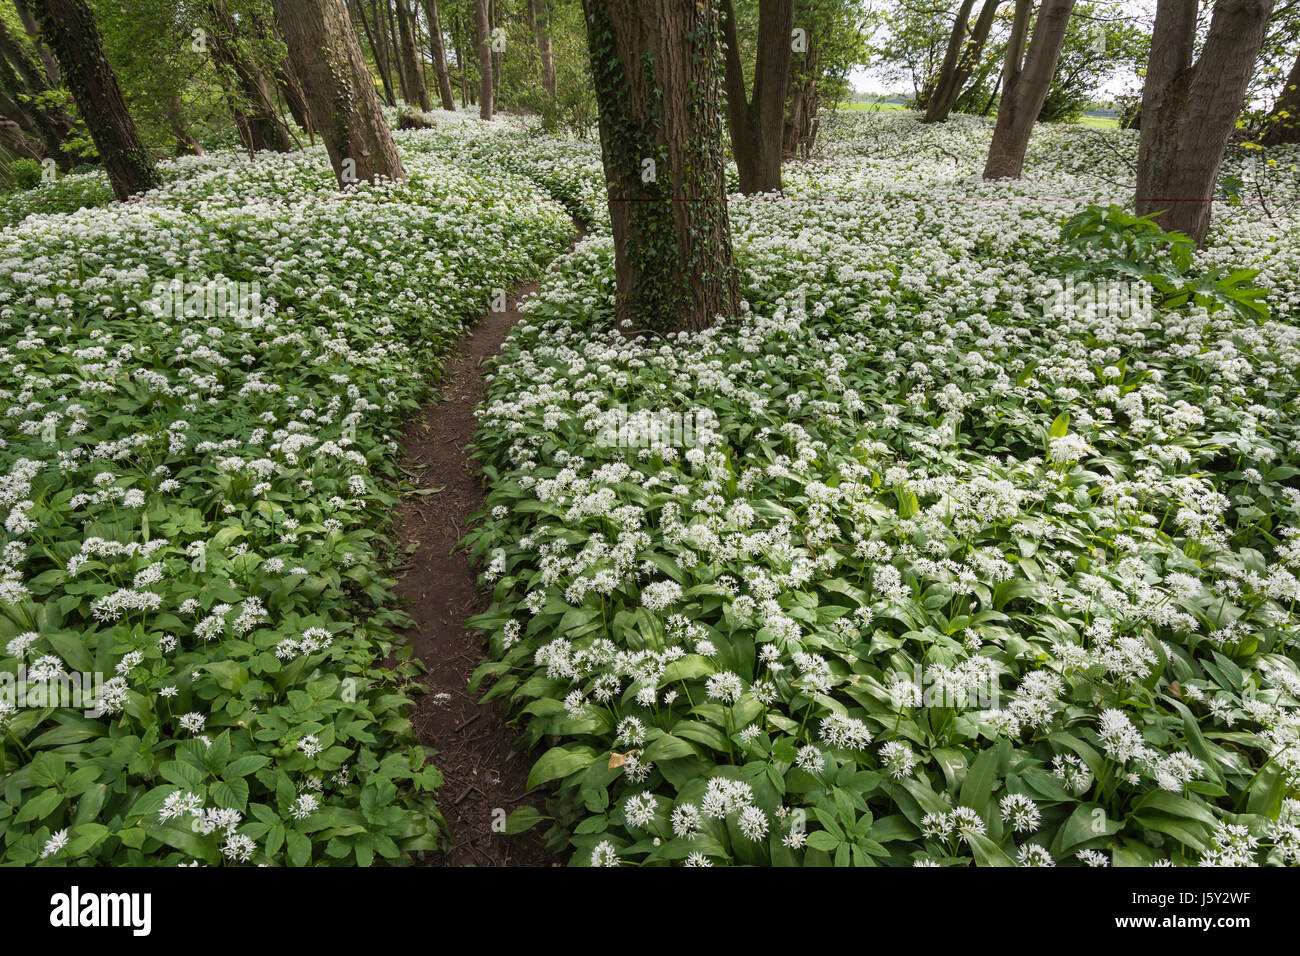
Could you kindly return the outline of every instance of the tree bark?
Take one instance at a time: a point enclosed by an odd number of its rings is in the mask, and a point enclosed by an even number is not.
[[[172,133],[175,140],[175,152],[177,156],[190,155],[203,156],[205,152],[201,144],[196,141],[190,132],[185,117],[185,112],[179,94],[173,97],[168,106],[165,114],[169,129]]]
[[[727,117],[733,153],[738,169],[741,192],[747,195],[781,190],[781,165],[785,111],[792,53],[793,0],[759,0],[758,44],[752,98],[747,98],[732,0],[721,0],[720,7],[725,45],[725,85],[727,100]]]
[[[1193,63],[1196,38],[1195,5],[1176,0],[1159,0],[1143,97],[1135,207],[1139,215],[1152,215],[1164,229],[1182,232],[1203,246],[1209,229],[1215,184],[1266,31],[1274,0],[1217,0],[1200,59]]]
[[[640,330],[704,329],[719,316],[735,315],[739,306],[739,279],[730,240],[721,124],[719,112],[720,18],[716,0],[583,0],[615,251],[617,318]]]
[[[493,117],[494,97],[493,70],[491,43],[491,33],[488,6],[488,0],[477,0],[476,9],[476,19],[480,83],[479,102],[481,119],[490,121]]]
[[[384,97],[386,104],[393,107],[397,104],[382,45],[376,40],[376,33],[372,29],[366,16],[363,0],[355,0],[355,10],[361,23],[363,32],[374,57],[384,92]],[[376,12],[377,18],[377,5],[371,9]]]
[[[412,105],[418,104],[420,109],[426,112],[430,109],[430,105],[419,48],[416,40],[417,34],[415,20],[407,0],[396,0],[396,10],[401,48],[400,62],[406,77],[406,86],[410,95],[408,102]]]
[[[1043,0],[1026,54],[1021,62],[1031,5],[1027,0],[1017,0],[1016,14],[1003,76],[1003,92],[983,179],[1021,178],[1024,158],[1033,126],[1047,96],[1059,57],[1075,0]]]
[[[288,153],[294,149],[294,144],[272,99],[264,76],[259,66],[241,51],[239,28],[222,0],[209,0],[208,11],[212,26],[210,44],[213,57],[227,81],[234,100],[232,107],[245,145],[250,153],[265,150]]]
[[[944,86],[955,71],[968,26],[970,13],[976,0],[963,0],[956,14],[943,61],[937,74],[926,81],[922,88],[921,94],[917,99],[917,107],[925,110],[928,123],[929,108],[938,90]]]
[[[970,4],[963,7],[968,19],[959,19],[958,27],[954,28],[943,70],[927,105],[923,122],[930,123],[946,121],[958,100],[966,83],[970,78],[979,62],[992,27],[1001,0],[985,0],[974,26],[970,31],[970,37],[966,38]]]
[[[324,141],[340,187],[384,177],[405,183],[406,176],[381,108],[375,87],[363,57],[344,0],[274,0],[274,8],[296,72],[301,80],[312,123]]]
[[[32,60],[0,20],[0,91],[6,95],[5,115],[19,124],[27,133],[37,136],[43,145],[43,157],[54,158],[59,169],[66,171],[73,167],[73,158],[66,146],[75,129],[75,121],[51,95],[54,91],[49,71]],[[56,66],[54,76],[62,75]]]
[[[48,85],[52,88],[59,88],[62,84],[62,73],[58,66],[57,61],[41,38],[40,31],[32,11],[27,5],[26,0],[18,0],[15,4],[19,17],[25,32],[31,41],[43,66],[47,76]]]
[[[57,61],[96,147],[115,194],[120,201],[160,185],[162,180],[150,156],[140,141],[134,122],[125,104],[116,77],[105,56],[97,24],[84,0],[41,0],[33,11],[46,42]]]
[[[454,20],[452,26],[453,47],[456,57],[458,77],[461,95],[461,105],[463,109],[470,101],[469,92],[468,75],[462,40],[465,33],[464,22],[464,12],[453,6]]]
[[[1297,56],[1278,99],[1269,115],[1265,119],[1263,132],[1259,140],[1261,145],[1272,146],[1300,143],[1300,56]]]
[[[553,100],[557,97],[557,81],[551,36],[547,0],[531,0],[532,19],[540,57],[542,87]]]
[[[431,55],[433,62],[443,108],[448,111],[455,112],[456,106],[445,54],[445,47],[438,7],[437,0],[424,0],[424,7],[429,26]]]

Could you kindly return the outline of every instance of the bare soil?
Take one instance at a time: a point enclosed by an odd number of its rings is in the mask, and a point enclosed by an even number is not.
[[[411,551],[396,590],[417,624],[403,636],[426,666],[428,694],[418,698],[413,723],[421,742],[437,751],[434,761],[446,779],[437,799],[450,828],[451,850],[432,859],[436,866],[560,866],[561,858],[544,850],[540,827],[513,837],[493,830],[493,822],[526,803],[543,810],[541,793],[527,794],[525,780],[536,755],[510,753],[516,735],[494,702],[482,704],[466,690],[471,675],[485,655],[482,634],[464,627],[465,620],[487,608],[489,595],[480,592],[468,554],[456,547],[469,528],[469,518],[484,505],[483,486],[469,454],[477,425],[473,411],[485,395],[482,364],[498,352],[509,331],[520,318],[518,303],[538,288],[533,282],[516,288],[504,312],[487,312],[449,359],[437,398],[407,424],[402,440],[408,468],[418,489],[443,489],[437,493],[411,496],[399,507],[394,542]]]

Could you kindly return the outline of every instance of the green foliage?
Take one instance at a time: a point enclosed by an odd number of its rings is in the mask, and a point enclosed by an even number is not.
[[[464,321],[481,313],[493,288],[535,276],[570,234],[568,217],[527,182],[498,169],[448,164],[430,132],[399,134],[410,185],[337,191],[324,150],[249,160],[227,153],[163,165],[168,184],[135,203],[28,219],[0,241],[11,267],[0,280],[0,398],[23,400],[0,424],[0,473],[8,519],[0,535],[0,680],[0,861],[27,864],[399,864],[438,845],[446,829],[432,797],[442,779],[407,720],[422,668],[396,636],[410,618],[393,608],[391,555],[381,534],[403,483],[393,437],[421,400]],[[160,293],[179,272],[187,282],[260,282],[263,309],[209,310],[202,292],[187,301],[197,314],[161,311]],[[25,671],[28,691],[49,671],[101,673],[110,683],[95,706],[31,698],[15,711],[10,691]],[[37,205],[67,183],[92,177],[70,176],[27,193]],[[39,331],[24,317],[42,313]]]

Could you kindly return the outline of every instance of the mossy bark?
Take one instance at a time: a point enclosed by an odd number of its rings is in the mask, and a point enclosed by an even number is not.
[[[32,10],[40,26],[42,36],[58,62],[62,73],[94,142],[115,194],[119,200],[160,185],[162,180],[148,151],[144,148],[120,90],[116,77],[104,54],[101,38],[93,15],[84,0],[38,0]]]
[[[1184,233],[1203,245],[1208,232],[1215,186],[1225,151],[1233,131],[1267,27],[1273,0],[1217,0],[1199,60],[1194,61],[1196,41],[1196,8],[1176,0],[1159,0],[1141,109],[1141,123],[1135,208],[1140,215],[1154,214],[1162,227]]]
[[[594,83],[598,102],[602,153],[615,246],[618,317],[640,330],[705,329],[719,316],[735,315],[739,304],[738,274],[730,241],[720,109],[720,18],[716,0],[583,0]]]
[[[406,176],[378,99],[375,86],[364,61],[344,0],[274,0],[274,9],[295,70],[301,82],[313,127],[322,137],[340,185],[382,177],[405,182]]]

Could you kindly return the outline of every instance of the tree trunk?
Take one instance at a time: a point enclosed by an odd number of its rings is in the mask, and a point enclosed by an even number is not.
[[[490,45],[493,70],[492,78],[493,82],[493,106],[494,112],[500,109],[502,100],[500,87],[503,70],[503,53],[495,51]],[[492,0],[488,0],[489,18],[489,36],[494,35],[499,24],[496,3]]]
[[[439,88],[439,92],[443,108],[453,113],[456,109],[455,100],[445,55],[445,48],[438,8],[437,0],[424,0],[424,6],[430,34],[430,49]]]
[[[1300,143],[1300,55],[1295,61],[1277,101],[1273,109],[1265,120],[1263,132],[1259,140],[1261,145],[1270,146]]]
[[[732,0],[721,0],[720,7],[725,43],[725,81],[728,125],[742,193],[747,195],[781,190],[781,165],[785,110],[792,54],[793,0],[759,0],[758,46],[752,98],[747,99]]]
[[[943,61],[938,74],[928,79],[922,88],[921,94],[917,99],[917,108],[926,110],[924,122],[934,122],[930,118],[930,106],[939,90],[944,88],[955,72],[969,22],[969,16],[975,0],[963,0],[956,14]]]
[[[376,38],[376,31],[373,31],[366,16],[363,0],[355,0],[355,9],[362,26],[363,32],[374,57],[384,92],[384,99],[388,106],[396,106],[396,100],[383,48]],[[373,6],[372,10],[377,18],[377,6]]]
[[[31,41],[44,68],[49,86],[56,89],[62,85],[62,73],[58,66],[57,61],[41,38],[40,31],[32,11],[27,5],[27,0],[18,0],[15,4],[19,17],[25,32]]]
[[[464,21],[463,12],[459,11],[453,6],[455,13],[452,28],[453,47],[455,51],[462,108],[470,102],[467,68],[464,55],[464,48],[461,41],[464,33]]]
[[[989,180],[1007,178],[1016,179],[1022,176],[1024,157],[1033,126],[1047,97],[1075,0],[1043,0],[1026,54],[1021,63],[1031,4],[1025,0],[1017,0],[1016,14],[1003,76],[1003,92],[983,178]]]
[[[167,107],[165,115],[169,129],[175,140],[175,152],[177,156],[190,155],[196,155],[201,156],[205,154],[203,147],[193,137],[186,122],[184,109],[179,95],[174,95]]]
[[[75,122],[54,96],[49,71],[30,59],[23,48],[9,32],[4,22],[0,19],[0,91],[7,95],[4,113],[27,133],[37,136],[43,144],[43,157],[54,158],[59,169],[66,171],[73,167],[73,159],[67,145],[74,132]],[[54,75],[62,75],[56,66]]]
[[[541,61],[542,87],[553,100],[557,97],[557,82],[550,28],[547,0],[531,0],[532,19]]]
[[[1139,215],[1152,215],[1164,229],[1182,232],[1203,246],[1209,228],[1215,184],[1266,31],[1274,0],[1217,0],[1200,59],[1193,64],[1196,35],[1195,7],[1180,0],[1159,0],[1143,97],[1135,206]]]
[[[239,28],[222,0],[209,0],[208,11],[211,21],[210,48],[215,61],[226,78],[235,101],[232,107],[245,145],[251,154],[263,150],[288,153],[294,149],[294,144],[273,102],[262,70],[239,49]]]
[[[274,6],[296,73],[301,80],[312,123],[324,141],[340,187],[384,177],[405,183],[406,177],[347,10],[343,0],[274,0]]]
[[[34,11],[46,43],[56,58],[83,120],[89,130],[116,196],[120,200],[160,185],[162,180],[151,158],[139,139],[134,122],[127,109],[115,76],[104,54],[98,27],[84,0],[40,0]]]
[[[490,23],[488,8],[488,0],[477,0],[476,9],[476,17],[480,90],[479,94],[480,118],[484,120],[493,119],[494,94]]]
[[[954,58],[950,69],[946,57],[944,70],[926,108],[924,123],[945,122],[958,100],[964,87],[979,63],[1001,0],[985,0],[969,38],[965,40],[966,22],[961,23],[961,36],[954,30],[953,39],[959,41],[955,55],[950,43],[949,55]],[[969,5],[964,9],[969,12]]]
[[[720,315],[733,316],[739,308],[739,279],[730,240],[719,102],[719,14],[716,0],[583,0],[614,243],[618,320],[640,330],[704,329]]]
[[[419,48],[416,39],[416,25],[411,9],[406,0],[396,0],[396,10],[401,48],[400,62],[406,77],[406,87],[409,92],[408,105],[418,105],[421,110],[426,112],[430,109],[430,105]]]
[[[819,81],[821,77],[819,37],[814,33],[806,36],[806,46],[801,55],[803,61],[792,61],[788,103],[784,120],[782,152],[785,158],[801,157],[806,158],[811,155],[817,132],[820,95]],[[796,18],[801,13],[801,9],[796,11]]]

